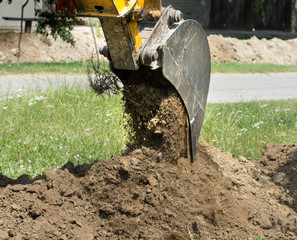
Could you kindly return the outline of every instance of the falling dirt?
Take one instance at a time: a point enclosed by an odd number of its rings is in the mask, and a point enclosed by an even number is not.
[[[152,148],[161,153],[160,158],[172,162],[176,162],[179,157],[188,157],[189,153],[187,148],[189,139],[188,117],[184,105],[175,89],[163,76],[161,70],[152,72],[149,67],[142,67],[137,71],[115,71],[121,80],[124,86],[122,93],[125,101],[125,112],[131,116],[131,125],[135,131],[134,140],[128,149],[135,149],[143,146]]]
[[[265,147],[263,159],[249,160],[242,157],[238,159],[211,146],[200,139],[196,161],[192,165],[184,158],[178,159],[177,165],[160,160],[160,152],[144,147],[135,150],[126,156],[111,158],[99,163],[74,167],[72,163],[66,164],[62,169],[45,171],[43,175],[29,183],[25,176],[15,181],[7,179],[0,189],[0,239],[256,239],[259,235],[264,239],[296,239],[297,234],[296,191],[296,162],[297,146],[293,144],[287,145],[270,144]],[[282,178],[281,184],[276,180]]]

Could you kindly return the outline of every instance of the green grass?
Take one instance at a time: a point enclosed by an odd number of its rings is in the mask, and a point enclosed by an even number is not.
[[[89,61],[85,62],[81,62],[78,61],[74,62],[52,62],[48,63],[44,62],[26,63],[21,63],[19,68],[16,67],[18,66],[14,63],[8,63],[0,64],[0,75],[19,74],[27,74],[48,73],[52,74],[54,73],[65,74],[69,74],[73,75],[78,74],[86,74],[88,66],[91,65]],[[108,62],[103,62],[102,65],[104,68],[108,68]]]
[[[119,94],[112,97],[104,96],[96,96],[90,89],[84,90],[78,87],[64,86],[57,90],[49,90],[45,92],[39,91],[26,94],[19,93],[13,96],[8,96],[0,101],[0,130],[1,134],[0,141],[0,172],[10,177],[15,178],[24,173],[28,174],[33,177],[41,173],[43,169],[52,169],[60,167],[70,160],[76,164],[80,163],[104,160],[113,154],[117,155],[121,154],[124,150],[129,137],[125,125],[127,118],[123,113],[123,103]]]
[[[297,65],[279,65],[262,63],[258,64],[248,63],[230,63],[216,62],[212,62],[211,69],[212,73],[278,73],[293,72],[297,72]]]
[[[54,74],[52,73],[67,74],[86,74],[87,70],[87,66],[91,63],[87,62],[78,62],[73,62],[65,63],[67,62],[35,63],[21,63],[19,70],[15,63],[8,63],[0,64],[0,75],[19,74],[28,74],[47,73]],[[237,63],[227,63],[213,62],[211,67],[212,69],[212,73],[264,73],[293,72],[297,72],[297,65],[285,65],[263,64]],[[108,69],[108,63],[103,61],[103,66]]]
[[[212,104],[207,105],[201,136],[203,138],[209,143],[225,151],[229,151],[236,156],[250,157],[254,159],[261,157],[261,150],[267,143],[274,142],[282,144],[289,143],[297,143],[297,100],[296,100],[272,101],[262,101],[242,103]]]

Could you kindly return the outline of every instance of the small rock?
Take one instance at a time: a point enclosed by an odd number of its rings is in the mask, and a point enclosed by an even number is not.
[[[256,181],[259,181],[261,174],[261,173],[260,169],[255,168],[251,170],[252,176]]]
[[[111,204],[105,203],[107,204],[103,204],[99,209],[99,213],[101,218],[105,218],[111,215],[115,214],[115,212],[116,212],[114,208]]]
[[[259,212],[255,214],[254,218],[255,224],[260,226],[261,228],[266,229],[270,229],[272,228],[272,224],[269,218],[263,211],[263,213],[259,213]]]
[[[17,203],[16,205],[15,203],[11,205],[11,208],[14,210],[18,210],[16,211],[21,210],[21,208]]]
[[[240,155],[239,160],[241,163],[248,163],[248,161],[245,157],[241,156]]]
[[[23,187],[25,186],[18,184],[20,185],[16,185],[12,187],[11,186],[11,191],[16,192],[24,191],[26,188],[27,187]]]
[[[149,183],[149,185],[153,186],[157,186],[158,185],[158,181],[154,176],[150,175],[147,179]]]
[[[12,50],[11,48],[11,53],[15,56],[17,56],[19,51],[18,50],[17,48],[13,48]]]

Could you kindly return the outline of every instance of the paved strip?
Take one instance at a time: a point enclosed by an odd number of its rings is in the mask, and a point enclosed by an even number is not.
[[[281,73],[279,74],[212,74],[211,78],[210,87],[208,98],[208,102],[212,103],[235,102],[241,102],[257,100],[271,100],[290,99],[294,98],[297,99],[297,73]],[[16,92],[21,91],[44,90],[51,86],[57,88],[63,84],[74,85],[79,85],[84,87],[88,85],[87,76],[84,75],[80,76],[62,76],[60,75],[43,77],[29,76],[18,76],[0,77],[0,98]]]
[[[4,77],[0,77],[0,97],[2,97],[19,92],[24,92],[41,90],[45,90],[50,87],[57,88],[66,84],[71,86],[78,85],[84,87],[88,85],[87,77],[86,75],[76,76],[67,76],[69,75],[63,76],[59,75],[53,76],[44,76],[46,77],[38,76],[20,76],[16,75],[14,76]]]
[[[276,73],[272,74],[213,74],[211,77],[210,88],[208,98],[208,102],[212,103],[235,102],[243,102],[257,100],[270,100],[293,99],[297,99],[297,73]]]

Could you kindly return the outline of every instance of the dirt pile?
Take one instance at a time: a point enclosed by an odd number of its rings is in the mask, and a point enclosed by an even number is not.
[[[208,145],[202,140],[198,146],[198,154],[195,163],[191,165],[185,158],[179,158],[177,166],[161,159],[159,152],[143,147],[132,152],[126,156],[110,158],[103,162],[74,167],[70,162],[61,169],[48,171],[28,185],[25,176],[0,189],[0,239],[141,239],[256,239],[259,235],[266,239],[296,239],[297,232],[296,193],[296,183],[292,182],[296,179],[297,146],[269,144],[263,151],[264,157],[258,160],[248,160],[242,157],[238,159],[229,154]],[[274,178],[278,179],[283,178],[280,184]]]
[[[259,39],[255,37],[245,40],[217,35],[210,35],[208,38],[210,46],[212,61],[227,62],[271,63],[278,64],[297,64],[297,54],[296,54],[297,39],[283,40],[277,38],[271,39]],[[59,39],[55,41],[51,38],[45,38],[39,35],[33,34],[24,34],[22,40],[22,53],[21,62],[37,62],[41,61],[45,62],[60,61],[78,61],[90,59],[94,50],[94,43],[90,27],[76,27],[73,32],[76,42],[76,47],[73,48]],[[0,63],[7,62],[16,62],[18,50],[18,32],[6,31],[1,30],[0,33]],[[104,46],[105,42],[102,35],[97,41],[97,46]]]
[[[59,39],[55,40],[51,37],[47,38],[41,35],[33,33],[31,34],[23,34],[21,42],[21,55],[20,62],[56,62],[63,61],[67,62],[74,61],[84,61],[90,59],[95,49],[92,35],[91,28],[87,27],[76,27],[73,31],[74,38],[76,42],[75,48]],[[18,49],[19,31],[0,30],[0,63],[11,62],[17,62]],[[105,46],[105,40],[102,38],[97,38],[97,46]]]
[[[270,39],[259,39],[255,36],[245,40],[241,40],[236,38],[228,37],[224,37],[221,35],[209,35],[208,40],[210,45],[212,61],[223,62],[234,62],[263,63],[269,63],[283,65],[281,64],[292,65],[297,65],[297,58],[295,53],[297,49],[297,39],[285,40],[280,39],[276,38]]]

